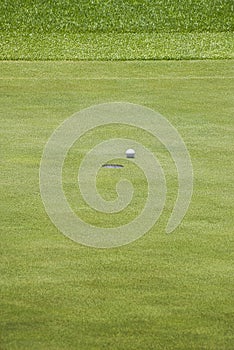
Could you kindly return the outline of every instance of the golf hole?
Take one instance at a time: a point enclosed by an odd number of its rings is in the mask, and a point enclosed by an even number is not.
[[[103,164],[102,167],[105,168],[122,168],[125,166],[118,164]]]

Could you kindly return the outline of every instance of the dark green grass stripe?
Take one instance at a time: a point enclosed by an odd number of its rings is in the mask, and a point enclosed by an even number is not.
[[[234,30],[234,5],[233,0],[204,0],[200,1],[196,0],[78,0],[34,0],[33,2],[29,0],[2,0],[0,3],[0,12],[3,30],[25,33],[43,33],[58,32],[62,33],[93,32],[137,32],[139,33],[152,31],[157,32],[174,31],[178,32],[205,31],[217,32]]]

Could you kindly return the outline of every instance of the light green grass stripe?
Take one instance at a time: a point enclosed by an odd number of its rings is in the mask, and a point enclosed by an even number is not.
[[[234,58],[234,33],[206,33],[121,33],[111,33],[65,34],[56,33],[50,34],[24,34],[26,35],[1,33],[0,59],[3,60],[132,60],[191,59],[229,59]]]
[[[160,76],[158,77],[150,77],[146,78],[136,77],[129,78],[125,77],[90,77],[92,78],[79,77],[71,78],[68,80],[73,81],[126,81],[136,81],[141,80],[139,81],[169,80],[169,81],[174,80],[224,80],[228,79],[229,80],[233,80],[234,76],[227,77],[221,76],[212,76],[200,77],[196,76],[192,77],[188,76],[180,77],[173,77],[173,79],[168,78],[170,77],[164,76]],[[43,77],[45,78],[25,77],[18,78],[8,77],[0,77],[0,80],[4,80],[9,81],[9,80],[16,81],[22,81],[20,80],[29,81],[31,80],[36,81],[66,81],[66,79],[64,78],[49,78]]]

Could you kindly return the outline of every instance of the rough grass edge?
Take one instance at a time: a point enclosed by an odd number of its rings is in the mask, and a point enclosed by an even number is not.
[[[62,34],[58,33],[48,34],[14,34],[5,32],[0,34],[1,43],[0,46],[0,60],[22,60],[26,61],[43,60],[57,60],[61,61],[72,60],[156,60],[225,59],[234,59],[234,33],[230,32],[211,33],[207,32],[199,33],[118,33],[107,34],[93,33]]]

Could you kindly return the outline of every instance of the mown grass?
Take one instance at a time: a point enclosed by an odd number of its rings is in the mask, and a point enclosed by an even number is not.
[[[101,1],[97,0],[81,1],[34,1],[18,0],[13,2],[9,0],[5,0],[0,3],[1,30],[0,60],[9,60],[79,60],[83,59],[94,60],[173,59],[233,58],[234,46],[234,6],[232,0],[176,1],[172,0],[142,1],[137,0],[131,1]]]
[[[134,62],[1,62],[1,151],[1,217],[1,300],[1,349],[12,350],[41,349],[139,349],[143,350],[154,349],[184,350],[191,349],[233,350],[233,224],[233,152],[234,148],[233,129],[233,61],[219,61]],[[172,164],[166,154],[144,134],[131,133],[144,143],[149,143],[164,165],[165,172],[169,177],[167,205],[159,221],[148,234],[130,245],[114,249],[101,250],[88,248],[71,241],[58,232],[46,215],[39,193],[39,167],[43,149],[51,133],[63,120],[82,108],[98,103],[112,101],[126,101],[145,105],[161,113],[178,129],[190,152],[194,170],[194,193],[188,213],[176,231],[168,236],[164,231],[176,190],[176,181],[170,181]],[[75,206],[76,197],[73,192],[75,148],[67,161],[64,176],[66,190]],[[99,173],[98,186],[105,196],[112,195],[105,192],[105,186],[112,186],[111,172]],[[103,130],[91,138],[85,137],[78,148],[85,154],[94,140],[102,137],[107,130]],[[142,200],[144,196],[140,183],[140,173],[130,174],[136,185],[136,195]],[[111,132],[118,135],[120,131],[113,128]]]

